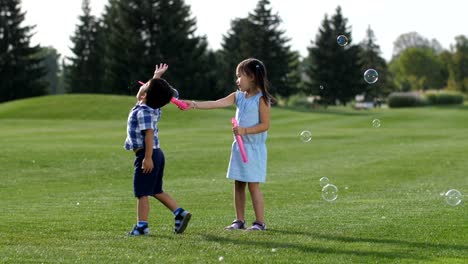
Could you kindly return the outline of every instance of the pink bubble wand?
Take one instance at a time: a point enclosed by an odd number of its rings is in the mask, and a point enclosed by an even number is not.
[[[236,141],[239,147],[240,152],[242,159],[243,162],[246,163],[248,162],[247,156],[243,142],[242,137],[239,135],[235,135]],[[231,120],[231,122],[234,128],[239,126],[238,125],[238,124],[234,116]]]
[[[188,108],[189,106],[188,104],[182,101],[181,101],[174,97],[171,98],[171,103],[175,104],[177,106],[181,109],[184,110]],[[140,83],[138,84],[144,85],[145,83],[141,81],[137,81]]]

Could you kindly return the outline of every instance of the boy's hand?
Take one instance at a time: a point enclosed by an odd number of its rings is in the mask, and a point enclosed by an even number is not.
[[[154,73],[153,78],[158,79],[156,78],[161,78],[161,76],[165,73],[168,68],[168,65],[164,63],[160,63],[160,64],[155,66],[155,70]]]
[[[149,173],[153,170],[154,166],[152,158],[147,159],[145,158],[144,157],[142,164],[142,169],[143,173]]]

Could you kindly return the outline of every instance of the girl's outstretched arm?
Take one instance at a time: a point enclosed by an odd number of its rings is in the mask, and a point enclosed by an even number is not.
[[[194,109],[211,109],[227,107],[232,105],[235,104],[235,92],[234,92],[229,95],[223,98],[219,99],[215,101],[197,101],[199,102],[192,101],[188,101],[184,100],[183,102],[187,103],[190,106],[185,110]]]

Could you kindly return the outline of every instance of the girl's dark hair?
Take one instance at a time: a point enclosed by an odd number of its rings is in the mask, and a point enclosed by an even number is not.
[[[268,91],[270,84],[267,77],[267,73],[266,68],[263,63],[259,60],[254,58],[249,58],[240,62],[237,67],[238,71],[242,72],[251,77],[253,76],[255,81],[255,86],[260,87],[263,95],[262,97],[267,105],[270,105],[270,103],[274,103],[276,100]]]
[[[161,78],[151,79],[148,86],[146,90],[146,105],[154,109],[160,108],[164,106],[169,103],[171,99],[174,95],[174,90],[170,84],[165,80]]]

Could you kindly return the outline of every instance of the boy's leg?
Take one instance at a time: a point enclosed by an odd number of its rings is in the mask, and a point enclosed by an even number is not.
[[[244,220],[245,216],[245,190],[246,184],[245,182],[235,181],[234,190],[234,196],[235,204],[236,216],[237,220],[246,221]]]
[[[143,221],[148,222],[149,212],[150,208],[149,207],[149,201],[148,196],[141,196],[137,201],[137,205],[138,221]]]
[[[162,192],[161,193],[155,194],[154,197],[160,201],[163,204],[170,210],[173,212],[175,221],[175,230],[174,228],[175,233],[183,233],[186,228],[191,218],[191,213],[178,206],[177,203],[174,198],[171,197],[168,193]]]
[[[148,220],[149,212],[149,201],[148,196],[142,196],[138,198],[137,203],[137,224],[136,224],[131,232],[129,232],[129,235],[134,236],[145,235],[149,234]]]
[[[178,206],[176,200],[169,195],[168,193],[162,192],[163,193],[155,194],[154,196],[157,200],[167,207],[167,208],[173,212],[178,208]]]
[[[249,184],[248,182],[249,191],[251,195],[252,203],[256,218],[256,222],[261,223],[259,224],[264,224],[264,204],[262,192],[260,190],[260,184],[251,182]]]

